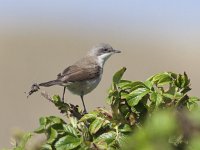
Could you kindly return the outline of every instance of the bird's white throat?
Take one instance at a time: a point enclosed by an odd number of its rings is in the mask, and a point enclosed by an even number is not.
[[[103,54],[99,56],[97,56],[97,60],[100,66],[103,67],[106,61],[112,54],[113,53],[107,53]]]

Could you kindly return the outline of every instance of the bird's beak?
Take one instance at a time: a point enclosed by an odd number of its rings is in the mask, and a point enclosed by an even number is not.
[[[113,50],[115,54],[116,53],[121,53],[121,51],[119,50]]]

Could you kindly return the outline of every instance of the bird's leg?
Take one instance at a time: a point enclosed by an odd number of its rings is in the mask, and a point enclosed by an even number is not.
[[[64,85],[64,88],[62,98],[62,102],[64,102],[64,98],[66,87]]]
[[[83,98],[83,95],[81,95],[82,104],[83,104],[84,109],[85,110],[83,111],[85,115],[87,112]]]

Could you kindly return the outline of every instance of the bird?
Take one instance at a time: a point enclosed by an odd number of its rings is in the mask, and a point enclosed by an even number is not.
[[[104,65],[110,56],[117,53],[121,53],[121,51],[113,48],[110,44],[105,43],[101,43],[94,46],[94,47],[90,49],[86,56],[82,58],[76,62],[72,65],[63,70],[62,72],[58,74],[56,79],[50,81],[32,85],[32,90],[30,91],[28,96],[35,92],[42,87],[48,87],[56,85],[62,86],[64,87],[62,96],[62,100],[64,103],[64,99],[66,88],[72,93],[76,95],[80,96],[83,106],[84,110],[83,112],[87,113],[87,110],[84,101],[83,97],[95,89],[101,80],[103,72]]]

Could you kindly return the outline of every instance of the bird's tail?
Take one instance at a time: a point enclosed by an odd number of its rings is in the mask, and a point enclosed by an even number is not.
[[[61,81],[59,80],[54,80],[50,81],[38,84],[40,86],[47,87],[55,85],[57,85],[61,84]]]
[[[36,83],[31,86],[31,90],[28,92],[28,96],[26,97],[28,97],[39,90],[40,88],[40,86],[47,87],[55,85],[60,85],[61,83],[61,81],[57,80],[51,80],[53,81],[43,82],[45,83],[36,84]]]

